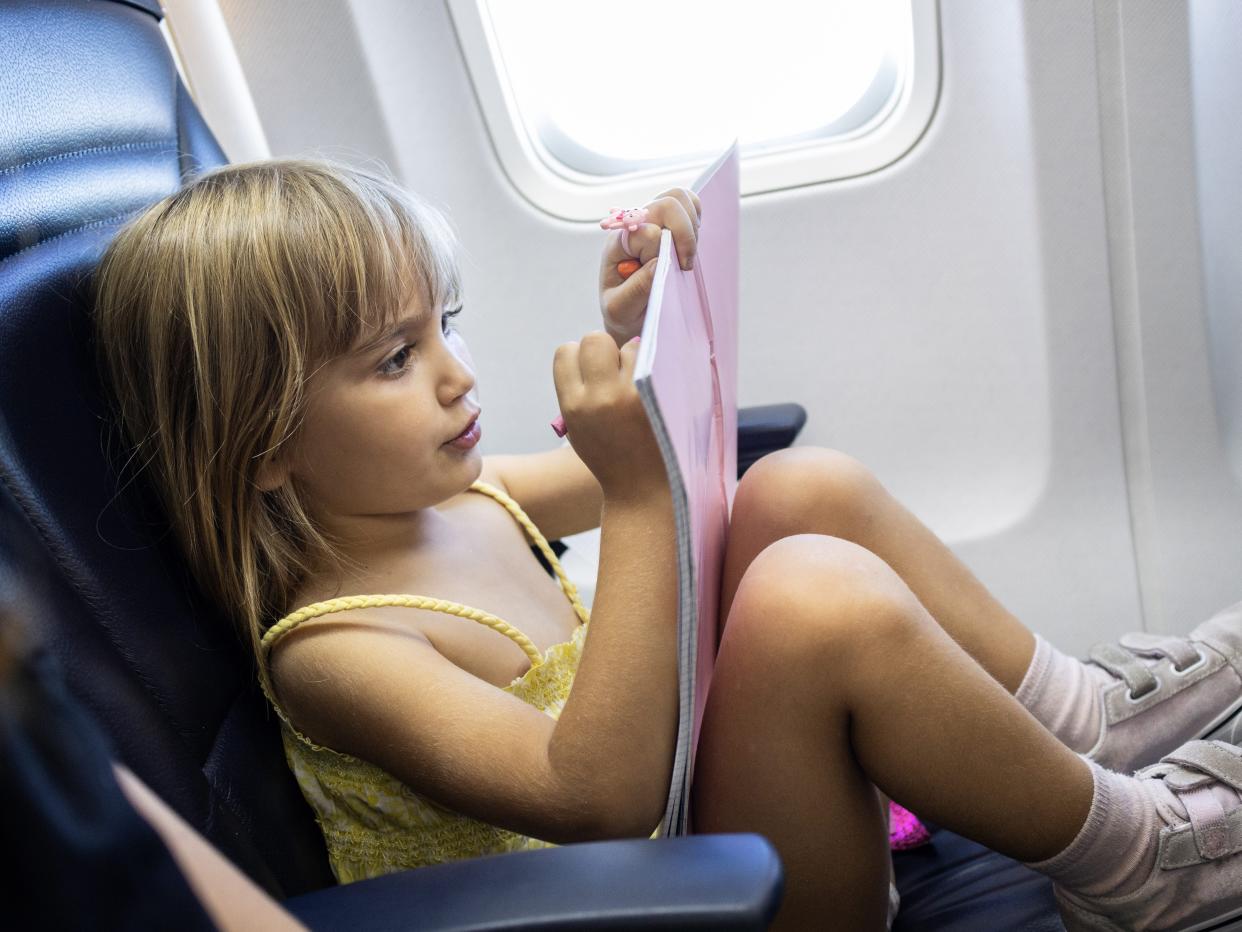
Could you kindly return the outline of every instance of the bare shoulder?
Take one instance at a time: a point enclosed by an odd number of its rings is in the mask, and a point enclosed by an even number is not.
[[[355,743],[360,708],[379,708],[369,700],[371,696],[404,694],[408,699],[419,691],[409,689],[409,681],[430,685],[453,665],[438,652],[413,619],[400,623],[383,617],[377,609],[367,613],[343,613],[308,621],[285,635],[273,650],[270,659],[273,684],[285,713],[298,729],[320,743],[343,750],[366,751]],[[406,681],[399,684],[391,681],[397,677]]]
[[[342,689],[352,688],[351,684],[369,681],[378,652],[395,652],[407,658],[434,659],[428,656],[436,653],[429,639],[412,617],[402,622],[386,619],[380,610],[372,609],[365,612],[336,614],[306,621],[285,635],[273,648],[269,656],[272,679],[283,705],[292,718],[299,711],[317,706],[320,700]]]

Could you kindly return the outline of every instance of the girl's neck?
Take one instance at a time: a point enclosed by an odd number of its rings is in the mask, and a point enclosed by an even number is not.
[[[323,522],[342,561],[311,569],[294,599],[299,605],[327,598],[383,589],[407,578],[426,555],[448,549],[455,536],[455,523],[437,507],[427,507],[418,511],[395,515],[352,517]]]
[[[411,554],[434,545],[449,532],[451,523],[437,507],[427,507],[417,511],[391,515],[371,515],[351,516],[326,522],[327,528],[342,555],[349,560],[365,567],[378,565],[408,558]]]

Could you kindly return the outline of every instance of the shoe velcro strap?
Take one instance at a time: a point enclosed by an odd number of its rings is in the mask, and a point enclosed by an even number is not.
[[[1191,823],[1175,829],[1162,832],[1158,861],[1160,868],[1173,869],[1195,865],[1210,860],[1242,852],[1242,808],[1237,808],[1225,816],[1219,828],[1219,838],[1208,843],[1208,848],[1213,854],[1203,852],[1199,835]],[[1205,788],[1195,793],[1211,793],[1210,789]],[[1180,796],[1184,803],[1190,793]]]
[[[1103,668],[1116,677],[1123,679],[1128,687],[1131,698],[1137,699],[1155,690],[1159,684],[1158,680],[1147,666],[1134,654],[1114,644],[1105,643],[1093,646],[1088,653],[1089,660]]]
[[[1238,791],[1242,793],[1242,751],[1223,742],[1199,740],[1186,743],[1173,752],[1162,758],[1163,762],[1173,763],[1186,768],[1208,774]]]
[[[1212,782],[1220,782],[1242,793],[1242,750],[1218,741],[1191,741],[1165,756],[1158,765],[1139,772],[1163,779],[1168,787],[1176,792],[1187,813],[1189,823],[1162,834],[1159,859],[1161,866],[1168,869],[1187,866],[1242,852],[1242,805],[1227,813],[1213,790]]]
[[[1205,859],[1210,860],[1218,858],[1228,853],[1229,834],[1228,829],[1227,813],[1210,786],[1204,786],[1178,796],[1180,801],[1185,806],[1199,854]]]
[[[1135,654],[1153,657],[1166,657],[1172,660],[1177,671],[1183,671],[1203,660],[1203,654],[1186,638],[1140,632],[1132,632],[1122,636],[1119,641],[1121,647]]]

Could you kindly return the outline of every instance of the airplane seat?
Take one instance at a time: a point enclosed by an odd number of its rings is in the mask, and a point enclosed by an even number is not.
[[[313,927],[526,928],[764,928],[780,896],[780,865],[771,846],[754,835],[611,842],[486,858],[334,888],[321,836],[284,762],[277,726],[255,685],[252,663],[228,620],[198,593],[139,474],[124,462],[124,446],[112,429],[96,373],[89,291],[91,273],[108,240],[128,217],[225,158],[182,85],[161,34],[158,0],[8,0],[0,6],[0,608],[21,620],[58,661],[71,692],[109,737],[115,754],[237,865]],[[898,877],[906,899],[898,929],[995,928],[1044,928],[1052,909],[1046,882],[1035,884],[1015,865],[944,832],[932,847],[898,856]],[[791,443],[806,414],[797,405],[740,413],[739,463],[744,467],[762,452]]]
[[[195,592],[139,482],[119,486],[109,455],[120,443],[110,430],[96,372],[89,316],[88,277],[110,238],[127,218],[175,189],[191,173],[226,161],[180,82],[158,27],[157,1],[57,3],[30,0],[0,7],[0,61],[4,70],[0,131],[0,469],[8,497],[31,527],[23,534],[13,515],[3,541],[6,572],[40,583],[37,597],[13,609],[27,616],[60,660],[73,692],[108,732],[121,759],[182,815],[263,886],[288,896],[332,882],[316,827],[285,765],[241,644],[225,618]]]

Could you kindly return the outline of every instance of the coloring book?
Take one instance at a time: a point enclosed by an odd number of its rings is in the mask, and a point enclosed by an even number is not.
[[[714,664],[720,625],[719,594],[731,508],[737,484],[737,351],[739,208],[738,152],[735,144],[708,168],[693,186],[701,201],[702,217],[694,269],[682,271],[668,230],[664,230],[634,376],[661,451],[671,487],[676,522],[678,573],[679,727],[671,786],[661,835],[685,834],[688,824],[688,790],[702,714]]]

